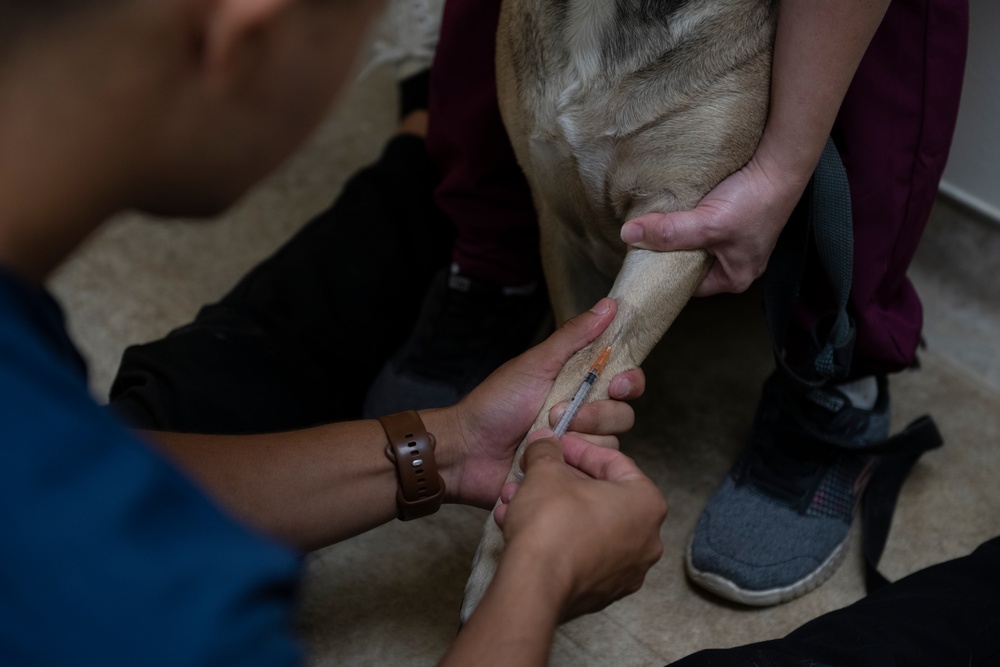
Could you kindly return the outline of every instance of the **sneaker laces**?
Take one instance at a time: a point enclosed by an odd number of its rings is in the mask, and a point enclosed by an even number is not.
[[[372,58],[359,74],[359,78],[363,78],[378,67],[387,64],[395,65],[399,70],[397,77],[401,79],[429,67],[433,59],[440,32],[443,0],[392,0],[384,19],[383,27],[372,46]]]

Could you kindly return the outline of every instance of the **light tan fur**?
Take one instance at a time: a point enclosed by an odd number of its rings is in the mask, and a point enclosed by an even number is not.
[[[531,430],[549,427],[548,414],[553,405],[570,399],[599,351],[612,344],[611,359],[587,400],[607,399],[610,380],[619,372],[639,366],[674,320],[712,265],[705,251],[661,253],[625,248],[618,235],[623,222],[645,213],[692,209],[710,189],[749,161],[759,141],[766,119],[777,4],[774,0],[504,0],[497,40],[497,76],[501,111],[519,162],[528,178],[539,218],[545,274],[557,321],[561,322],[588,308],[607,292],[618,301],[618,314],[607,332],[572,358],[560,374]],[[467,588],[461,616],[467,620],[491,580],[503,548],[503,536],[491,517],[487,521]],[[509,478],[518,476],[522,442]]]

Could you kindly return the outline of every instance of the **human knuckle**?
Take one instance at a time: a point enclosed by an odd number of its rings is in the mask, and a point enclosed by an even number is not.
[[[655,485],[650,482],[647,486],[646,495],[646,500],[649,519],[658,526],[665,520],[669,509],[668,504],[663,495]]]
[[[654,224],[651,230],[650,238],[655,244],[663,246],[670,246],[676,237],[676,231],[674,225],[665,221]]]
[[[658,494],[656,514],[661,524],[664,519],[665,520],[667,516],[669,511],[669,507],[668,503],[662,494]]]

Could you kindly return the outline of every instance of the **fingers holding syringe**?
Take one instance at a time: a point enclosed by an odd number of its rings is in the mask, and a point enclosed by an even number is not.
[[[570,423],[568,430],[598,445],[617,448],[617,436],[630,430],[634,424],[634,412],[630,405],[624,402],[641,396],[645,389],[645,377],[641,369],[633,369],[618,374],[612,380],[609,386],[609,399],[583,404]],[[555,427],[570,405],[568,401],[554,405],[549,414],[550,426]]]

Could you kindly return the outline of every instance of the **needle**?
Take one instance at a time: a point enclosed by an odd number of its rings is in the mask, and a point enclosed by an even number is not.
[[[604,349],[590,368],[569,406],[556,426],[554,430],[557,437],[564,435],[570,423],[578,411],[587,395],[604,369],[610,356],[611,347],[609,346]]]

